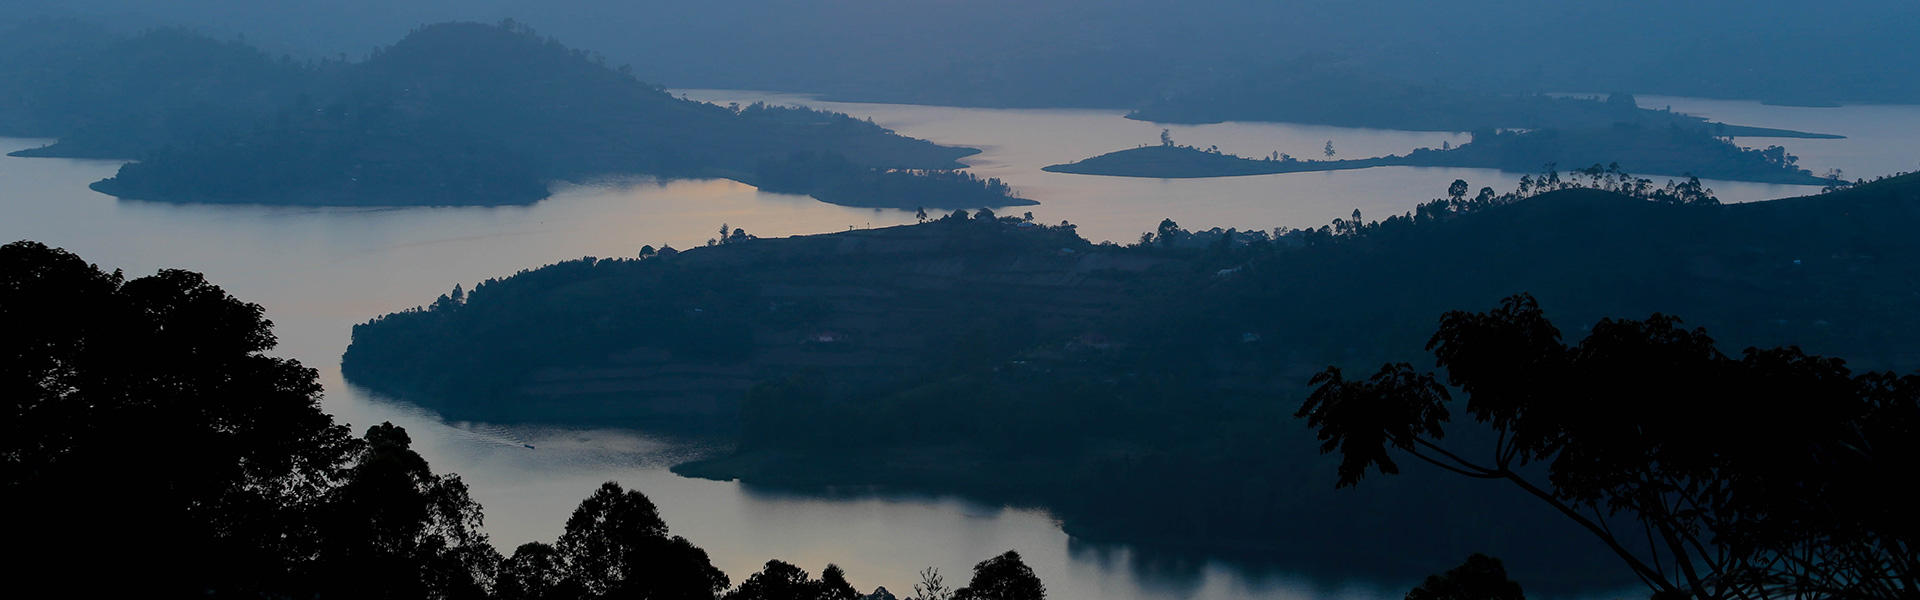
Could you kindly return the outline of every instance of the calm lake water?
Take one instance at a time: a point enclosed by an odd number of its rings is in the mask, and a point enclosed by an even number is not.
[[[651,495],[675,532],[696,541],[737,581],[774,557],[817,571],[832,560],[864,591],[878,585],[909,594],[918,570],[932,565],[962,583],[972,564],[1008,549],[1019,549],[1057,598],[1168,599],[1398,598],[1411,581],[1348,581],[1243,561],[1152,556],[1121,546],[1085,544],[1069,538],[1044,511],[980,505],[960,498],[861,493],[794,495],[674,476],[666,468],[707,448],[666,443],[630,432],[451,423],[410,405],[382,400],[345,384],[336,368],[354,322],[427,302],[452,288],[571,257],[632,255],[642,244],[693,246],[712,236],[723,222],[767,237],[909,223],[911,213],[835,207],[798,196],[763,193],[735,182],[630,180],[561,187],[555,197],[529,207],[372,209],[175,205],[121,201],[91,192],[85,185],[114,173],[116,162],[0,157],[0,240],[33,239],[72,250],[88,260],[138,276],[173,267],[201,271],[235,295],[266,306],[282,342],[278,352],[319,368],[327,390],[326,409],[359,431],[385,420],[405,426],[437,471],[461,473],[487,511],[486,530],[504,551],[526,541],[552,541],[572,508],[602,481],[615,480]],[[1370,219],[1406,211],[1458,179],[1505,190],[1519,175],[1482,170],[1394,168],[1204,180],[1119,179],[1042,173],[1040,167],[1157,141],[1160,126],[1123,120],[1115,111],[981,109],[809,102],[880,122],[905,134],[985,150],[967,160],[981,175],[1001,177],[1042,205],[1023,209],[1048,222],[1071,220],[1087,237],[1125,242],[1170,217],[1188,228],[1314,226],[1361,209]],[[1854,177],[1914,168],[1920,149],[1920,107],[1776,108],[1751,103],[1642,98],[1647,106],[1666,104],[1743,124],[1813,130],[1855,136],[1847,141],[1784,141],[1816,171],[1839,167]],[[1465,140],[1455,135],[1261,124],[1171,127],[1175,141],[1247,155],[1281,152],[1314,157],[1330,139],[1342,157],[1393,153]],[[1739,201],[1803,194],[1810,188],[1711,182],[1724,200]],[[688,91],[694,97],[724,102],[801,101],[799,97],[731,91]],[[46,140],[0,139],[0,153],[40,145]]]

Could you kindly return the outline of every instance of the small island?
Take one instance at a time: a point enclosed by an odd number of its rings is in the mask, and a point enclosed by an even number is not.
[[[1630,123],[1618,123],[1609,127],[1563,130],[1506,131],[1486,130],[1475,133],[1472,142],[1440,150],[1421,148],[1404,155],[1337,160],[1302,160],[1278,154],[1268,158],[1252,159],[1208,149],[1176,145],[1163,135],[1162,144],[1113,152],[1071,163],[1045,167],[1048,172],[1110,176],[1160,178],[1202,178],[1359,169],[1383,166],[1489,168],[1512,172],[1534,172],[1544,164],[1573,165],[1616,165],[1618,169],[1639,173],[1776,184],[1819,185],[1831,182],[1797,165],[1798,158],[1779,145],[1760,149],[1744,148],[1703,128],[1677,126],[1648,127]]]
[[[984,178],[958,170],[925,170],[885,169],[860,166],[838,154],[803,152],[779,159],[762,159],[749,183],[764,191],[808,195],[825,202],[846,206],[909,210],[930,208],[951,209],[996,208],[1039,204],[1015,193],[1009,185],[997,178]]]
[[[1385,158],[1324,161],[1305,161],[1287,157],[1280,159],[1251,159],[1214,150],[1204,150],[1190,146],[1156,145],[1113,152],[1071,163],[1046,166],[1042,171],[1072,174],[1154,178],[1211,178],[1367,168],[1392,164]]]

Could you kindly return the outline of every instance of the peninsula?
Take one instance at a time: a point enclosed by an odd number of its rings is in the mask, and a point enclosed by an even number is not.
[[[1405,155],[1339,160],[1301,160],[1285,156],[1255,159],[1168,143],[1113,152],[1071,163],[1044,167],[1049,172],[1111,176],[1163,178],[1200,178],[1357,169],[1385,166],[1488,168],[1531,174],[1546,164],[1571,166],[1608,165],[1635,173],[1781,184],[1820,185],[1828,181],[1797,165],[1798,158],[1779,146],[1755,149],[1741,147],[1724,137],[1716,137],[1703,129],[1678,126],[1650,127],[1622,123],[1607,127],[1574,130],[1478,131],[1471,142],[1443,150],[1417,149]]]

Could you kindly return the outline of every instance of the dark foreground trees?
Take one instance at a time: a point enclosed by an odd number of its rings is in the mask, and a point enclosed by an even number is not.
[[[21,597],[468,599],[559,600],[614,598],[713,600],[729,590],[730,580],[689,540],[673,535],[645,494],[604,483],[575,510],[556,544],[528,543],[503,560],[481,531],[482,511],[458,476],[433,473],[403,428],[385,422],[356,439],[320,409],[316,373],[294,361],[263,355],[276,344],[262,307],[235,299],[194,272],[170,270],[135,280],[101,270],[70,253],[29,241],[0,246],[0,394],[7,400],[0,425],[0,498],[7,515],[6,540],[17,549],[6,569],[8,590]],[[859,596],[838,567],[829,565],[818,581],[788,563],[775,561],[726,597],[736,600],[854,600]],[[1040,581],[1011,552],[977,567],[972,598],[1040,600]]]
[[[33,550],[16,555],[16,583],[63,587],[79,595],[106,595],[136,589],[149,596],[197,594],[206,590],[243,594],[285,589],[305,571],[319,532],[311,523],[320,500],[343,475],[358,444],[318,406],[321,389],[313,371],[292,360],[265,356],[276,342],[260,306],[239,301],[193,272],[169,270],[134,280],[98,269],[72,254],[30,241],[0,246],[0,389],[7,400],[0,435],[0,468],[10,544]],[[114,576],[62,581],[54,576],[77,565],[113,556]],[[113,549],[130,542],[167,545],[167,551],[125,554]]]
[[[1389,364],[1366,380],[1349,380],[1335,367],[1315,377],[1318,387],[1297,414],[1318,430],[1324,451],[1342,454],[1338,486],[1355,485],[1372,469],[1397,474],[1400,452],[1467,477],[1505,481],[1554,507],[1604,541],[1660,598],[1910,598],[1920,590],[1919,526],[1909,498],[1893,490],[1920,468],[1920,376],[1851,372],[1842,360],[1803,355],[1797,348],[1748,349],[1738,359],[1722,354],[1703,330],[1682,328],[1677,318],[1656,314],[1645,320],[1601,320],[1578,344],[1568,345],[1532,298],[1522,294],[1485,313],[1450,312],[1429,344],[1449,384],[1404,364]],[[1466,413],[1486,428],[1443,442],[1451,416],[1449,385],[1467,393]]]

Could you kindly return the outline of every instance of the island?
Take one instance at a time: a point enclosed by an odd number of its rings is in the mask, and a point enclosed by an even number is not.
[[[450,23],[425,26],[358,62],[278,60],[240,41],[219,42],[180,30],[157,30],[128,38],[72,32],[83,41],[32,63],[42,69],[70,68],[98,83],[79,92],[15,81],[5,85],[30,101],[10,115],[0,110],[0,128],[57,136],[57,143],[16,153],[22,156],[138,159],[92,188],[122,198],[170,202],[329,205],[524,205],[546,197],[551,180],[586,181],[610,175],[649,175],[664,178],[728,178],[754,184],[762,162],[804,153],[833,155],[846,164],[831,183],[800,189],[772,182],[772,190],[810,194],[821,200],[859,206],[968,208],[1030,204],[1003,184],[977,180],[956,159],[978,152],[914,139],[846,114],[767,104],[720,106],[676,97],[589,51],[574,48],[508,20],[500,24]],[[159,91],[148,99],[137,92],[146,87]]]
[[[1641,108],[1632,94],[1621,93],[1599,96],[1500,93],[1459,89],[1442,83],[1419,84],[1376,73],[1331,56],[1310,55],[1264,69],[1247,72],[1186,92],[1159,99],[1131,112],[1127,118],[1152,122],[1194,124],[1234,121],[1261,121],[1414,131],[1472,131],[1484,129],[1574,129],[1603,127],[1622,122],[1654,128],[1673,126],[1705,129],[1720,137],[1839,139],[1837,135],[1718,123],[1672,110]]]
[[[1441,150],[1421,148],[1404,155],[1337,160],[1300,160],[1283,154],[1256,160],[1208,149],[1176,145],[1163,136],[1163,144],[1118,151],[1075,162],[1044,167],[1047,172],[1110,176],[1164,178],[1201,178],[1358,169],[1387,166],[1486,168],[1533,174],[1547,164],[1585,169],[1585,165],[1600,165],[1635,173],[1781,184],[1820,185],[1833,182],[1798,166],[1798,158],[1779,145],[1760,149],[1742,148],[1726,137],[1716,137],[1703,128],[1678,126],[1648,127],[1624,122],[1607,127],[1571,130],[1550,129],[1526,131],[1483,130],[1474,134],[1471,142]]]
[[[1318,441],[1290,418],[1315,374],[1331,364],[1371,371],[1386,362],[1422,362],[1435,315],[1530,291],[1572,337],[1603,318],[1641,318],[1658,311],[1711,331],[1727,350],[1796,344],[1808,352],[1846,357],[1855,369],[1909,368],[1920,351],[1920,318],[1898,299],[1919,294],[1920,247],[1911,242],[1912,215],[1920,208],[1920,175],[1907,175],[1821,195],[1720,206],[1700,189],[1667,195],[1612,176],[1476,198],[1461,193],[1384,220],[1347,219],[1301,230],[1187,229],[1167,220],[1129,246],[1090,243],[1067,225],[1004,216],[954,214],[919,225],[730,243],[638,258],[582,258],[506,277],[356,326],[341,371],[352,383],[465,420],[621,425],[733,440],[736,451],[676,468],[682,474],[795,490],[841,485],[966,495],[992,502],[1044,507],[1079,539],[1277,551],[1309,547],[1330,566],[1404,561],[1377,539],[1442,555],[1480,551],[1527,557],[1525,571],[1565,583],[1605,557],[1557,516],[1432,469],[1408,469],[1390,485],[1332,490],[1333,462],[1317,458]],[[1450,519],[1427,519],[1430,498],[1451,498]]]

